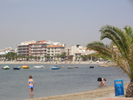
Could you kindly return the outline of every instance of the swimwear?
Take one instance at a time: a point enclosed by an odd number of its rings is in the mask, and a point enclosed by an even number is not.
[[[31,83],[33,83],[33,81],[28,82]]]
[[[33,85],[32,85],[30,86],[29,87],[29,88],[33,88]]]
[[[29,88],[33,88],[33,85],[29,85]],[[33,84],[33,81],[30,81],[29,84]]]

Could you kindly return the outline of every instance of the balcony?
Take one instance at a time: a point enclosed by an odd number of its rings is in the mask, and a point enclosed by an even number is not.
[[[19,48],[29,48],[27,47],[16,47]]]
[[[18,49],[18,51],[28,51],[28,49]]]
[[[32,47],[43,47],[41,46],[33,46],[35,45],[31,46]]]
[[[36,53],[44,54],[46,52],[31,52],[31,54]]]
[[[37,48],[35,49],[30,49],[33,50],[47,50],[44,48]]]

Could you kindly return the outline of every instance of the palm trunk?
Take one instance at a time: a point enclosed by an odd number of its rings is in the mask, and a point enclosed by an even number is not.
[[[128,85],[127,89],[126,90],[126,97],[133,97],[133,81],[132,79]]]

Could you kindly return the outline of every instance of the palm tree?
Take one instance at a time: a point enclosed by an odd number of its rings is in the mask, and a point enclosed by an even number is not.
[[[133,84],[133,28],[129,26],[125,26],[124,29],[125,30],[121,30],[120,28],[108,25],[105,26],[104,26],[100,29],[101,35],[101,40],[105,39],[106,38],[110,39],[113,42],[109,45],[106,45],[100,41],[98,42],[93,42],[86,45],[87,49],[98,51],[99,54],[106,57],[112,61],[117,65],[117,67],[121,68],[123,72],[125,72],[129,77],[131,81],[130,82],[126,90],[126,97],[133,97],[133,86],[132,88]]]
[[[66,52],[62,52],[60,56],[61,58],[65,60],[66,54]]]
[[[87,55],[80,55],[80,56],[84,62],[85,61],[89,58],[88,57]]]
[[[17,54],[13,52],[9,52],[6,54],[6,58],[10,60],[14,60],[14,59],[17,55]]]
[[[54,55],[58,58],[56,59],[59,60],[60,56],[58,53],[57,55]]]
[[[46,55],[44,56],[49,62],[50,58],[50,55]]]

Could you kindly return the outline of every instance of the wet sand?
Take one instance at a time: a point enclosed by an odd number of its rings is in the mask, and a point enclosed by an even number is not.
[[[82,92],[69,94],[60,95],[45,97],[36,98],[28,99],[24,99],[27,100],[98,100],[106,98],[126,98],[123,96],[119,96],[115,97],[115,93],[114,86],[110,86],[108,87],[104,87],[94,90]],[[124,84],[124,90],[125,92],[128,84],[128,83]]]

